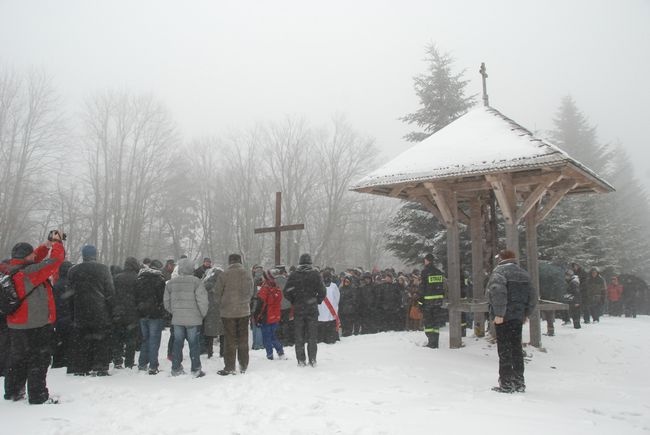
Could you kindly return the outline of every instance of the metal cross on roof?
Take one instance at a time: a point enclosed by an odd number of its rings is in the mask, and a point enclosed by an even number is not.
[[[481,65],[479,72],[481,74],[482,78],[483,96],[483,100],[484,106],[489,106],[489,101],[488,97],[487,90],[486,80],[488,76],[486,69],[485,63],[482,62]]]

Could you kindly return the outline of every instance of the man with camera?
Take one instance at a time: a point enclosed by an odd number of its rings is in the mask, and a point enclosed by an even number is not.
[[[65,251],[62,243],[66,234],[54,229],[49,235],[48,240],[35,249],[28,243],[22,242],[14,245],[9,262],[0,264],[2,273],[11,275],[18,299],[22,301],[16,311],[7,315],[6,319],[10,338],[10,353],[9,368],[5,377],[5,385],[4,400],[20,401],[25,397],[25,386],[27,385],[29,404],[58,403],[50,397],[46,384],[46,378],[52,350],[53,325],[56,319],[55,304],[50,277],[56,274],[65,257]]]

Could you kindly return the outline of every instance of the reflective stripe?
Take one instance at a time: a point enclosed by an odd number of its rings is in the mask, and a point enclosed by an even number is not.
[[[437,328],[425,328],[424,331],[426,333],[430,332],[435,333],[439,333],[439,329]]]
[[[431,284],[438,283],[442,283],[443,281],[443,276],[441,275],[431,275],[429,276],[428,277],[428,283]]]
[[[427,300],[443,299],[444,297],[444,295],[431,295],[429,296],[424,296],[424,299]]]

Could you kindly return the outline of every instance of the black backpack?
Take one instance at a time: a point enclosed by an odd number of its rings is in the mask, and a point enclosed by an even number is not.
[[[13,314],[21,305],[26,298],[30,296],[32,292],[37,288],[35,287],[22,298],[18,297],[13,279],[13,276],[23,268],[19,267],[8,273],[9,274],[0,271],[0,315],[5,316]]]

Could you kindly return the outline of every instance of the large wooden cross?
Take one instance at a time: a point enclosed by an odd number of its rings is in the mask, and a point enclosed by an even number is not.
[[[254,229],[254,233],[257,234],[271,232],[275,232],[275,264],[277,265],[281,264],[281,232],[287,231],[304,229],[304,224],[281,225],[281,192],[276,192],[275,227],[260,228]]]

